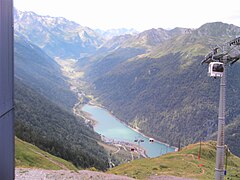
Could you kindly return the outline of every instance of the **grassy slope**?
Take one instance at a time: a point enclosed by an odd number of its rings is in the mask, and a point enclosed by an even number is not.
[[[139,179],[146,179],[150,176],[156,175],[171,175],[181,177],[186,177],[200,179],[214,179],[215,173],[215,164],[216,144],[213,142],[202,143],[201,159],[199,161],[198,159],[199,143],[187,146],[179,152],[171,153],[165,155],[157,158],[146,159],[142,159],[134,161],[133,162],[121,165],[110,170],[109,173],[112,173],[125,175]],[[239,170],[240,168],[240,159],[232,154],[228,155],[227,175],[226,179],[240,179],[240,174]]]
[[[77,168],[72,164],[60,158],[54,156],[40,149],[33,145],[21,140],[17,138],[15,138],[15,157],[16,167],[19,168],[37,168],[51,170],[58,170],[62,169],[77,170]]]

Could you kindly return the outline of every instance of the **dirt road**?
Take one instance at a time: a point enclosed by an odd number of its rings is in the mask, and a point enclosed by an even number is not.
[[[108,174],[101,172],[92,171],[86,170],[82,170],[77,172],[66,170],[50,170],[34,169],[20,168],[16,168],[15,173],[15,179],[18,180],[137,180],[126,176],[115,175],[113,174]],[[184,178],[171,176],[161,175],[159,176],[155,175],[157,176],[152,176],[147,179],[152,180],[192,180],[194,179]]]
[[[129,177],[103,173],[104,172],[97,172],[93,171],[83,170],[77,172],[66,170],[50,170],[34,169],[16,168],[15,173],[15,179],[18,180],[134,180],[134,179]]]

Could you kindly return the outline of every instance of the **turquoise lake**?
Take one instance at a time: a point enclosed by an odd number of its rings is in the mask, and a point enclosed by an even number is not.
[[[149,138],[145,137],[139,133],[133,130],[124,124],[120,122],[117,118],[112,115],[106,110],[105,109],[87,104],[83,106],[82,110],[90,114],[93,119],[97,121],[96,126],[95,124],[94,130],[98,133],[108,138],[120,141],[122,141],[134,143],[135,138],[136,139],[141,139],[145,141],[140,143],[140,146],[146,150],[146,154],[150,157],[156,157],[169,152],[172,152],[176,149],[167,145],[157,142],[156,141],[152,143],[149,142]]]

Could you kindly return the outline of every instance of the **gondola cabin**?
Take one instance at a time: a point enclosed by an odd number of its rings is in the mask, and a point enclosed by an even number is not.
[[[211,77],[222,77],[223,75],[224,67],[223,63],[219,62],[212,62],[210,63],[209,64],[208,75]]]
[[[149,142],[152,143],[154,142],[154,139],[153,138],[149,138]]]

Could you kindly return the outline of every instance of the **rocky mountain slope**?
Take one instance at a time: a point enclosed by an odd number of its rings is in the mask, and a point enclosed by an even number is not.
[[[32,43],[38,46],[47,53],[50,57],[71,58],[78,58],[86,55],[95,51],[104,41],[104,39],[91,29],[87,27],[84,27],[74,22],[61,17],[57,17],[43,16],[38,15],[33,12],[22,12],[14,8],[14,26],[15,34],[21,37],[22,36],[24,37]]]

